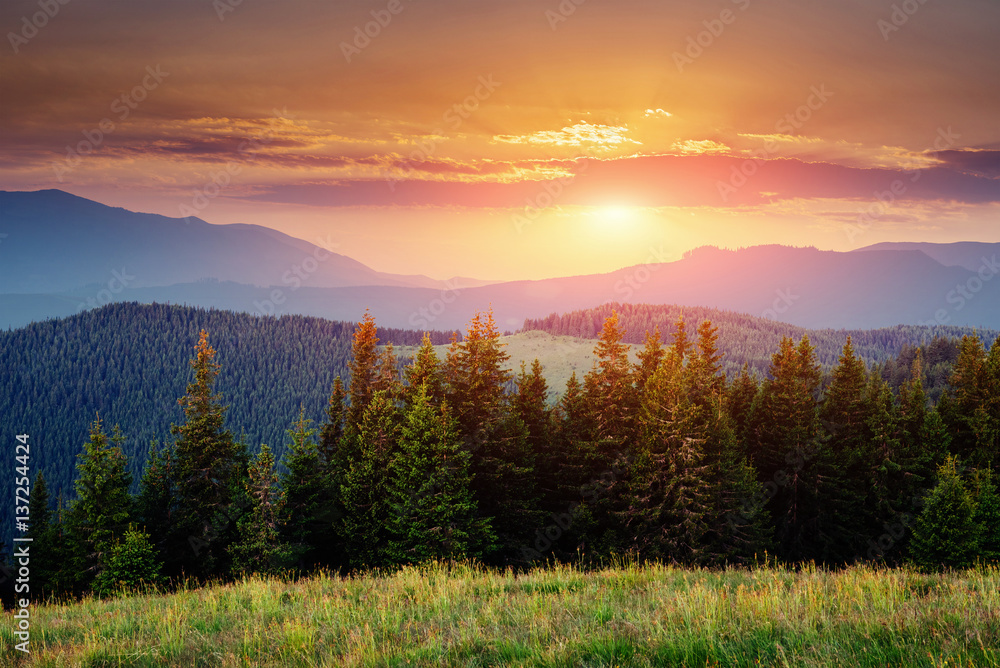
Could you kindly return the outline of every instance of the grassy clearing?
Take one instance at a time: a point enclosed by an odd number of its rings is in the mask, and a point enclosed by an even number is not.
[[[504,368],[517,373],[523,361],[529,369],[533,360],[537,358],[543,367],[543,372],[549,387],[549,401],[553,403],[561,396],[572,373],[576,372],[579,380],[591,369],[596,359],[593,353],[597,340],[554,335],[539,331],[530,331],[502,337],[500,340],[510,358]],[[420,347],[396,346],[395,351],[400,357],[413,357]],[[629,350],[629,360],[634,363],[638,361],[638,353],[643,347],[627,343]],[[434,346],[437,354],[442,360],[446,357],[449,345]]]
[[[22,665],[53,666],[543,666],[1000,666],[1000,568],[928,576],[908,571],[858,567],[838,572],[767,568],[715,571],[626,564],[591,573],[561,566],[518,575],[464,566],[437,566],[343,579],[322,574],[296,582],[253,578],[241,582],[159,596],[133,596],[107,601],[88,600],[70,605],[45,605],[32,609],[32,657]],[[13,650],[12,615],[5,612],[2,628],[4,665],[19,665],[20,653]]]

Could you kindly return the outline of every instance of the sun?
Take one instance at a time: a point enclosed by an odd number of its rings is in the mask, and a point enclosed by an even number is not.
[[[620,205],[609,205],[602,207],[599,211],[600,217],[604,220],[611,223],[621,223],[628,222],[634,219],[635,215],[631,207]]]
[[[594,207],[590,214],[594,227],[610,232],[620,233],[635,226],[639,218],[637,208],[625,205],[615,204]]]

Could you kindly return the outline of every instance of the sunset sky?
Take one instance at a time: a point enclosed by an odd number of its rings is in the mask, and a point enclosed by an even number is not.
[[[733,247],[776,242],[844,251],[882,241],[1000,241],[1000,4],[993,0],[807,1],[727,0],[370,1],[150,0],[14,0],[0,7],[4,42],[0,49],[0,190],[58,188],[114,206],[178,217],[194,214],[212,223],[257,223],[313,241],[332,238],[337,250],[382,271],[502,279],[535,278],[605,271],[643,262],[677,259],[686,250],[705,244]]]

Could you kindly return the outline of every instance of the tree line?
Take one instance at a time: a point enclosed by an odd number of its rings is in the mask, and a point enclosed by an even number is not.
[[[962,567],[1000,559],[1000,504],[993,478],[1000,427],[1000,346],[963,336],[947,389],[935,403],[923,391],[924,365],[919,351],[898,391],[858,357],[849,336],[826,386],[810,338],[782,338],[763,381],[746,366],[732,378],[723,373],[717,326],[704,319],[690,332],[682,315],[667,346],[657,329],[646,333],[638,362],[631,363],[618,314],[612,311],[602,326],[591,371],[570,378],[557,406],[547,404],[548,386],[538,360],[512,374],[492,313],[478,314],[441,360],[427,334],[415,358],[401,368],[392,345],[381,346],[375,322],[368,313],[353,331],[347,383],[335,378],[321,423],[314,425],[302,408],[290,423],[287,446],[279,462],[266,444],[252,457],[249,444],[225,427],[226,402],[215,388],[221,366],[204,330],[190,362],[192,378],[179,402],[184,417],[165,446],[152,446],[135,495],[119,429],[95,419],[77,465],[74,500],[51,503],[43,473],[38,474],[31,497],[32,582],[51,594],[112,593],[118,588],[226,578],[248,573],[305,573],[322,567],[343,572],[440,560],[474,559],[490,565],[522,567],[554,559],[596,564],[616,554],[681,564],[723,566],[772,559],[837,566],[859,561],[912,562],[923,568]]]

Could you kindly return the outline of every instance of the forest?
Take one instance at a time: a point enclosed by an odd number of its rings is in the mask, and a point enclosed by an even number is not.
[[[185,579],[203,582],[255,573],[353,572],[436,561],[470,561],[516,569],[554,560],[592,566],[624,554],[641,561],[707,566],[734,566],[769,560],[834,567],[860,562],[910,563],[923,570],[958,568],[1000,560],[1000,503],[993,477],[1000,429],[1000,347],[971,334],[960,338],[947,387],[936,402],[928,399],[922,350],[914,352],[908,376],[894,391],[879,368],[868,368],[848,336],[826,384],[810,337],[782,337],[763,379],[744,366],[737,375],[724,374],[718,328],[706,319],[691,327],[679,317],[669,346],[656,330],[646,331],[638,363],[629,362],[621,318],[613,310],[603,322],[595,348],[596,363],[582,378],[571,377],[557,406],[546,404],[547,384],[538,362],[511,374],[492,313],[478,314],[440,360],[428,334],[412,362],[401,365],[368,313],[352,331],[345,383],[336,376],[320,423],[313,424],[302,407],[289,417],[284,454],[278,459],[266,444],[255,450],[226,425],[227,401],[215,389],[224,355],[213,347],[210,331],[201,330],[186,372],[189,380],[170,441],[152,445],[135,492],[121,429],[94,418],[78,459],[73,498],[52,498],[43,469],[34,480],[31,497],[32,587],[49,595],[111,594],[124,588],[172,586]]]

